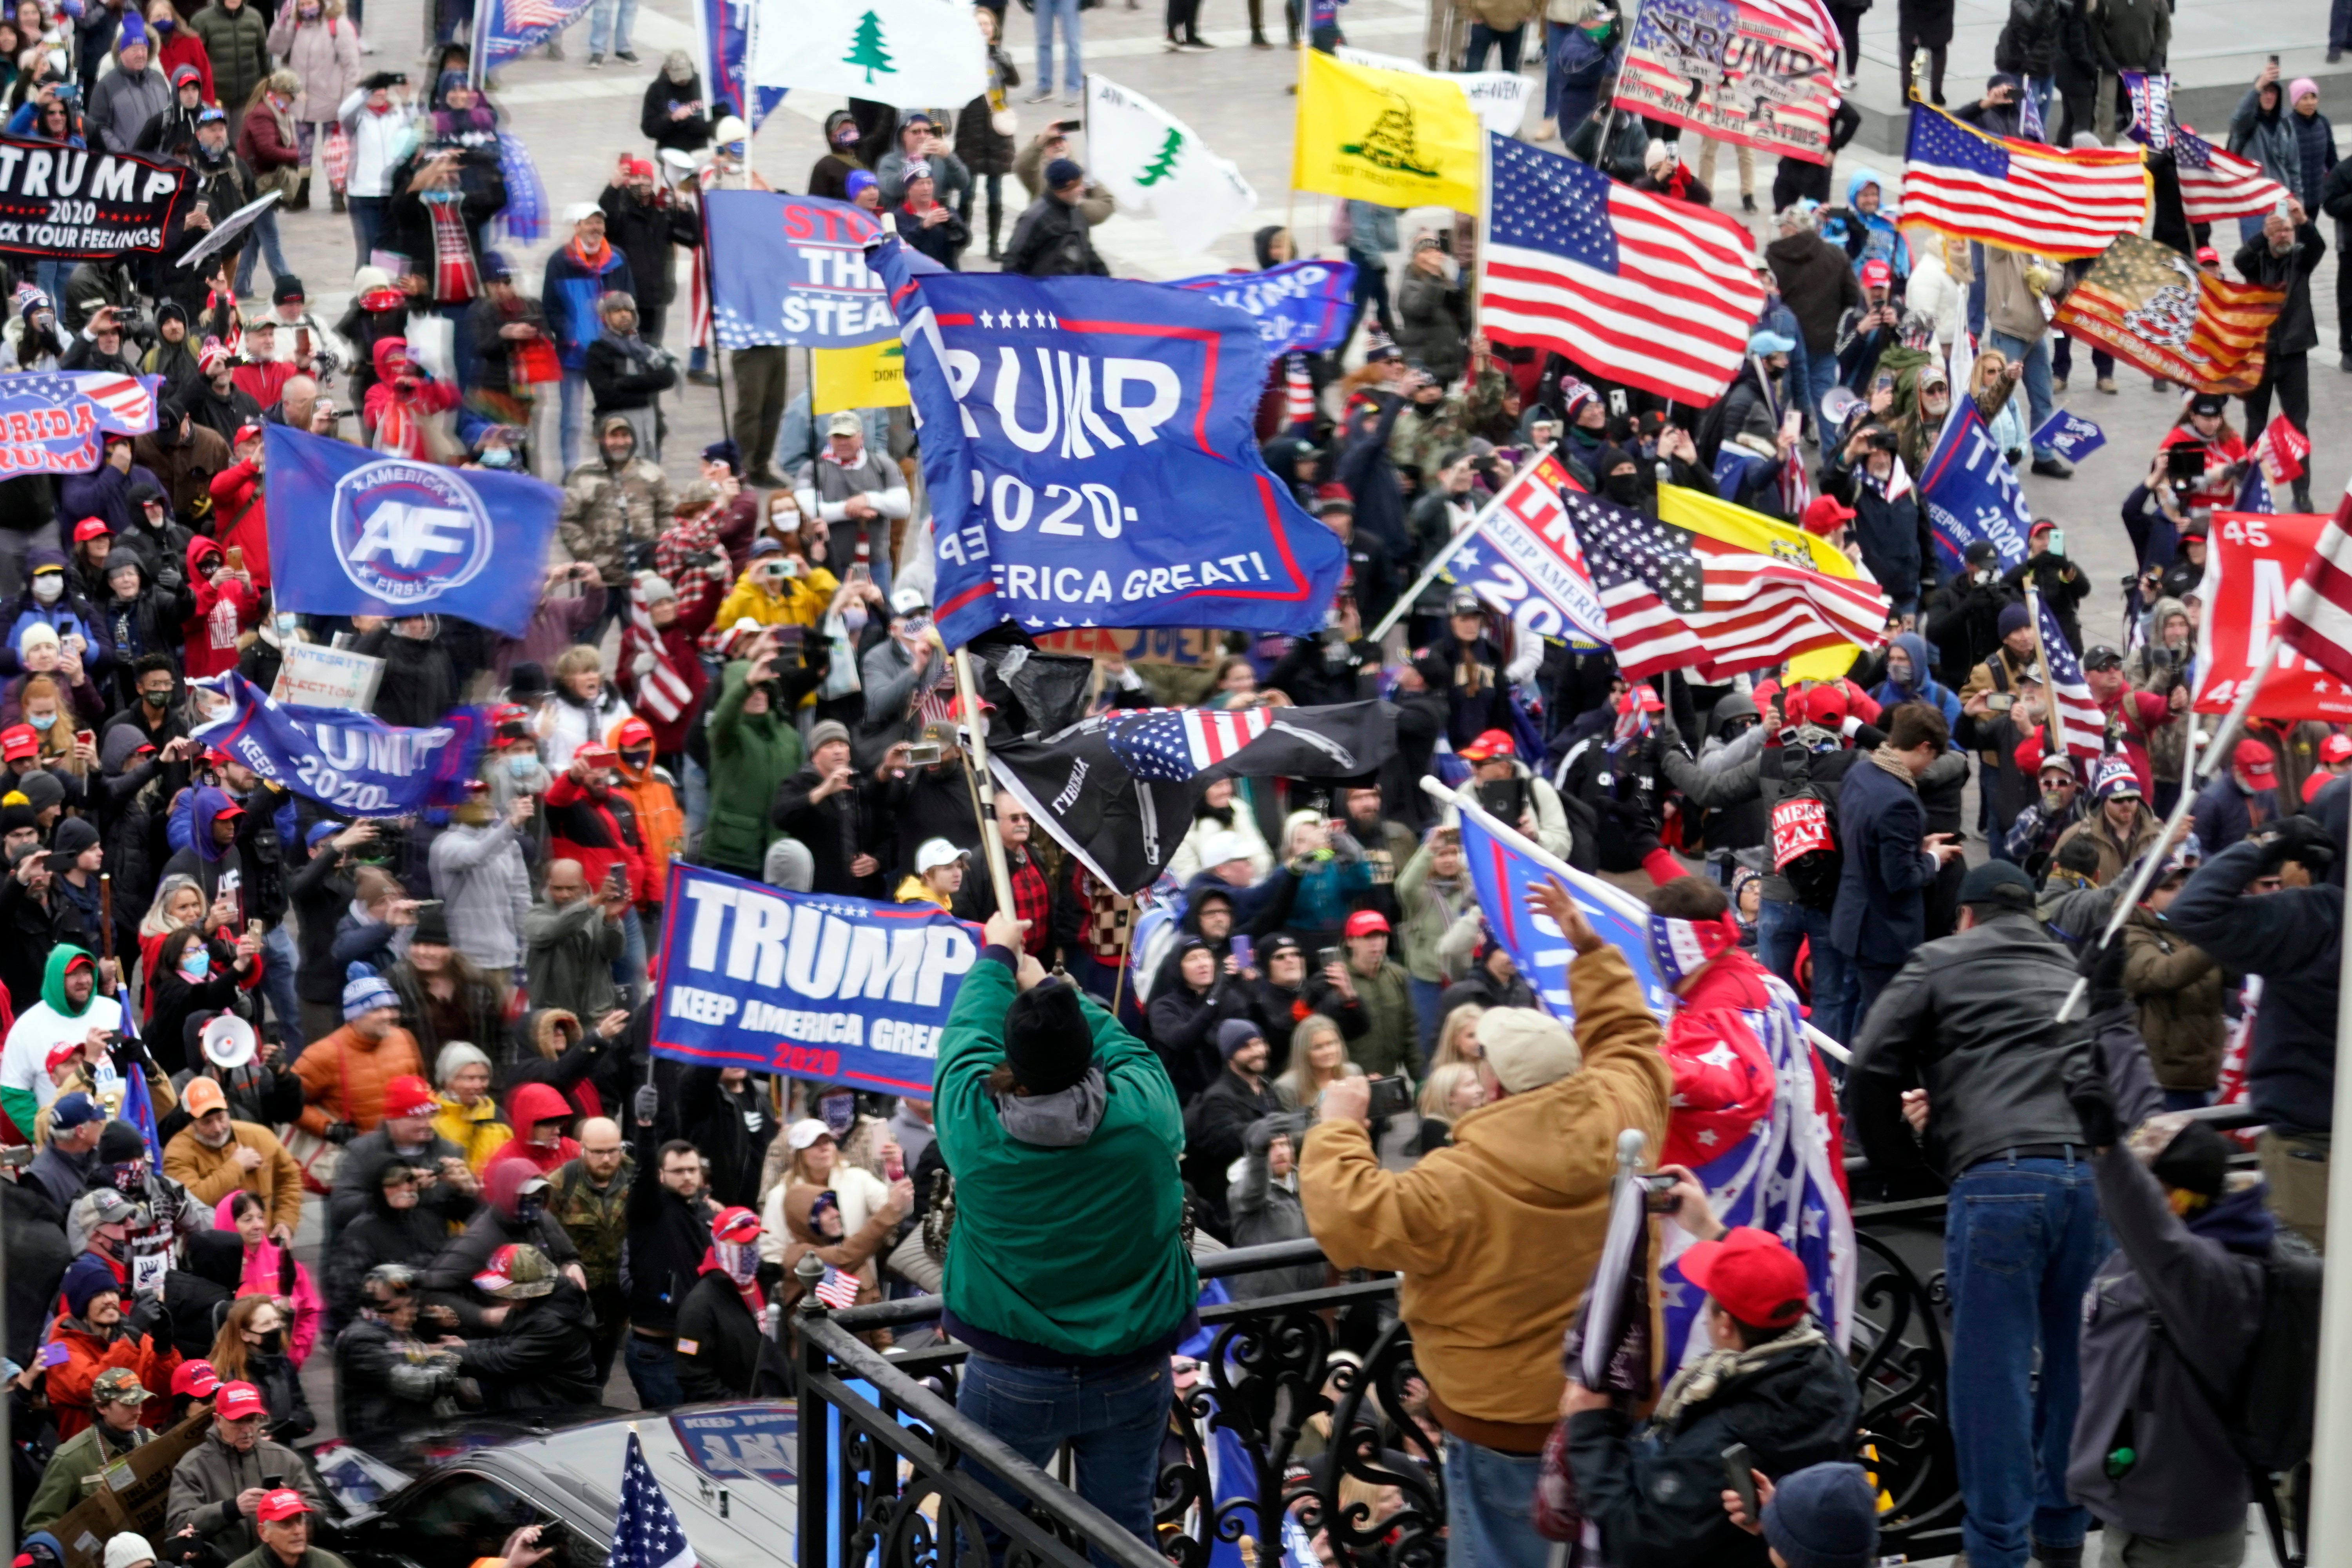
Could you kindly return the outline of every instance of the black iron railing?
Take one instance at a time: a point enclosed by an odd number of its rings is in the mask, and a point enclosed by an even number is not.
[[[1080,1568],[1089,1561],[1129,1568],[1206,1568],[1217,1543],[1244,1545],[1247,1563],[1279,1559],[1286,1525],[1307,1542],[1321,1534],[1338,1568],[1358,1568],[1374,1555],[1393,1568],[1439,1568],[1444,1558],[1445,1499],[1438,1442],[1404,1324],[1394,1317],[1395,1278],[1349,1276],[1316,1290],[1213,1305],[1200,1315],[1213,1342],[1200,1358],[1199,1383],[1173,1404],[1155,1502],[1159,1550],[1144,1544],[954,1408],[954,1388],[966,1347],[950,1342],[886,1356],[857,1336],[935,1324],[942,1303],[935,1296],[831,1312],[806,1296],[799,1317],[801,1563],[803,1567],[954,1568],[988,1568],[987,1542],[1013,1568]],[[1945,1405],[1947,1308],[1940,1268],[1943,1200],[1934,1199],[1857,1210],[1856,1320],[1851,1353],[1864,1389],[1860,1458],[1877,1476],[1883,1498],[1883,1552],[1928,1556],[1956,1549],[1960,1505]],[[1320,1259],[1311,1241],[1215,1253],[1200,1263],[1202,1277],[1230,1279]]]

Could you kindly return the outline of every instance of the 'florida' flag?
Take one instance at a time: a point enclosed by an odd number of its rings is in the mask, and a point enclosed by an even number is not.
[[[607,1568],[696,1568],[697,1558],[667,1499],[646,1461],[638,1436],[633,1428],[627,1438],[618,1510]]]

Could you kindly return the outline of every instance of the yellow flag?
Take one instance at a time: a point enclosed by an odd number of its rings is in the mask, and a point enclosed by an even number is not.
[[[1794,561],[1833,577],[1858,579],[1864,574],[1846,555],[1825,540],[1725,500],[1676,486],[1661,484],[1657,489],[1659,520],[1726,542]],[[1788,662],[1791,678],[1831,681],[1846,676],[1860,650],[1854,644],[1842,644],[1794,656]]]
[[[1474,214],[1480,210],[1482,131],[1479,117],[1459,85],[1444,78],[1346,64],[1311,48],[1303,57],[1294,146],[1293,187],[1402,208],[1433,205]]]
[[[904,346],[899,340],[892,338],[859,347],[813,350],[813,414],[823,415],[840,410],[908,405],[910,400],[905,374]]]

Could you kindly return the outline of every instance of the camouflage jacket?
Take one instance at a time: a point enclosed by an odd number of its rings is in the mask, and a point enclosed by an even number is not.
[[[625,1152],[621,1167],[606,1188],[599,1191],[589,1178],[583,1162],[576,1157],[557,1169],[549,1180],[548,1210],[573,1241],[591,1288],[619,1286],[623,1250],[627,1232],[627,1197],[635,1173],[634,1156]]]
[[[577,466],[566,476],[558,531],[562,542],[574,560],[595,564],[607,589],[625,585],[628,580],[627,547],[632,543],[652,544],[670,524],[673,501],[669,482],[658,466],[635,458],[618,470],[611,469],[599,455]]]

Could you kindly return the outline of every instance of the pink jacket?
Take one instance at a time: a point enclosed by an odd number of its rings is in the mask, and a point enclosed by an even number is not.
[[[303,1364],[318,1341],[323,1304],[306,1266],[295,1263],[293,1296],[290,1304],[279,1290],[280,1262],[278,1247],[267,1239],[245,1252],[237,1295],[268,1295],[290,1313],[288,1353],[296,1366]],[[239,1194],[234,1192],[225,1195],[215,1206],[215,1228],[234,1233],[231,1205]]]

